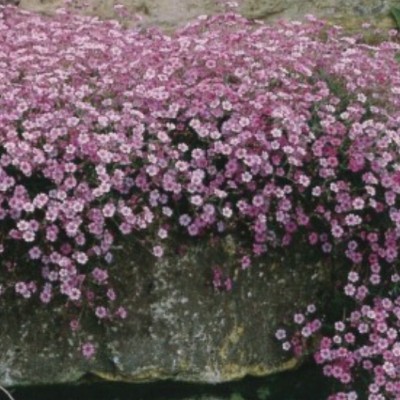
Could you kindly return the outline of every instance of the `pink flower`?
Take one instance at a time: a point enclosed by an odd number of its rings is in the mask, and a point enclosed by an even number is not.
[[[283,329],[278,329],[275,334],[275,336],[278,340],[282,340],[286,338],[286,331]]]
[[[106,308],[102,306],[97,306],[95,310],[95,314],[99,319],[103,319],[107,317],[108,316],[108,312]]]
[[[125,308],[123,307],[119,307],[116,312],[115,314],[121,319],[126,319],[127,315],[127,312]]]
[[[305,318],[303,314],[299,313],[298,313],[294,315],[294,322],[297,324],[302,324],[305,320]]]
[[[89,342],[85,342],[87,343],[82,344],[81,348],[81,352],[84,357],[89,360],[89,359],[93,358],[96,352],[96,349],[93,343]]]
[[[161,258],[163,256],[164,252],[163,248],[160,246],[154,246],[153,249],[153,253],[157,258]]]
[[[74,319],[70,321],[70,327],[73,332],[77,331],[78,329],[79,331],[80,324],[78,320]]]

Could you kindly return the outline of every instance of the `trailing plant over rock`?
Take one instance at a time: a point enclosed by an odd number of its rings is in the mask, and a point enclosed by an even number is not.
[[[101,322],[126,318],[126,311],[119,306],[108,268],[113,261],[113,250],[122,234],[160,258],[175,250],[175,235],[184,234],[192,238],[234,236],[240,245],[237,251],[238,268],[247,269],[255,258],[299,243],[320,257],[335,259],[338,292],[349,297],[345,319],[336,323],[329,337],[329,326],[314,358],[323,365],[325,374],[341,381],[347,387],[356,384],[362,369],[369,373],[369,400],[400,397],[399,287],[398,256],[400,229],[400,72],[395,58],[400,46],[389,37],[377,46],[366,45],[360,37],[348,37],[339,26],[331,26],[310,16],[307,22],[281,22],[272,27],[228,13],[211,17],[203,16],[169,36],[156,29],[123,29],[118,22],[76,15],[63,10],[50,18],[0,6],[0,248],[2,264],[1,294],[26,298],[48,307],[62,303],[76,314],[89,308]],[[304,352],[304,342],[321,330],[321,318],[306,319],[305,315],[297,314],[294,321],[302,327],[290,342],[284,329],[276,332],[286,350],[293,347],[297,354]],[[214,281],[216,288],[230,290],[233,282],[218,269]],[[335,399],[356,399],[358,394],[352,390],[334,395]],[[96,349],[90,342],[81,346],[84,356],[92,357]],[[71,330],[79,330],[79,321],[72,316]],[[310,304],[306,315],[315,315]]]

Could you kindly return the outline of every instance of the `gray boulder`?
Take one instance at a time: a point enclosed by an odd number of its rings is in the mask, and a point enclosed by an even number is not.
[[[248,17],[266,20],[272,20],[280,18],[297,19],[301,18],[306,14],[312,13],[317,16],[334,20],[351,27],[357,25],[364,21],[373,20],[386,27],[394,22],[387,16],[391,6],[398,4],[396,0],[271,0],[237,0],[240,5],[239,12]],[[143,20],[143,25],[155,25],[167,29],[172,29],[177,26],[183,25],[196,16],[203,14],[213,14],[221,10],[218,0],[87,0],[88,5],[87,12],[106,18],[115,18],[117,15],[113,7],[116,4],[123,4],[129,10],[138,14]],[[58,7],[63,4],[63,0],[20,0],[20,7],[30,10],[51,13]]]
[[[16,385],[58,383],[78,381],[90,373],[104,379],[131,382],[142,382],[166,379],[202,383],[214,383],[235,380],[247,375],[262,376],[293,368],[297,362],[283,351],[274,336],[276,329],[291,320],[293,314],[322,295],[329,285],[322,267],[311,260],[306,261],[295,252],[285,256],[267,257],[247,270],[236,270],[235,241],[229,236],[221,247],[200,242],[184,244],[185,251],[156,263],[154,257],[137,248],[134,242],[125,244],[117,254],[112,274],[117,277],[116,284],[121,302],[129,311],[128,317],[122,324],[101,326],[89,317],[83,320],[83,337],[90,338],[99,345],[96,359],[85,361],[77,349],[77,339],[73,340],[68,328],[65,308],[51,306],[47,308],[30,303],[22,307],[13,303],[0,308],[0,385]],[[212,267],[218,266],[226,273],[236,277],[231,291],[216,291],[212,284]]]

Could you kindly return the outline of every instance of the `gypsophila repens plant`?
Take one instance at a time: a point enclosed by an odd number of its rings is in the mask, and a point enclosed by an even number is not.
[[[235,234],[238,244],[237,256],[238,268],[246,269],[259,257],[302,242],[321,258],[331,255],[341,267],[336,292],[347,298],[346,315],[325,330],[313,304],[293,318],[296,329],[291,337],[283,328],[276,333],[285,348],[301,355],[309,338],[322,336],[314,357],[326,374],[343,383],[344,389],[331,399],[400,399],[400,294],[398,260],[400,228],[400,72],[395,57],[400,47],[393,39],[394,30],[380,44],[372,46],[346,34],[339,28],[310,17],[307,22],[281,22],[272,27],[229,12],[212,17],[202,16],[169,36],[156,29],[123,29],[119,22],[75,15],[62,9],[53,17],[42,16],[8,7],[0,7],[0,211],[1,293],[36,301],[48,307],[61,302],[77,310],[88,309],[101,321],[109,322],[126,317],[126,310],[119,305],[109,267],[113,262],[113,247],[123,235],[128,235],[159,259],[174,250],[174,235],[183,234],[195,238]],[[213,282],[217,289],[231,290],[232,281],[216,268]],[[94,356],[97,347],[89,341],[80,346],[86,358]],[[79,331],[79,321],[72,317],[71,330]],[[364,392],[355,393],[361,378]]]

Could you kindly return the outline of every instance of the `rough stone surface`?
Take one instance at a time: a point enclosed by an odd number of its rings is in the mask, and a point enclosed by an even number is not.
[[[294,255],[265,260],[245,271],[239,271],[232,291],[216,293],[211,284],[211,267],[219,266],[231,274],[235,269],[234,242],[229,236],[222,247],[199,243],[188,243],[186,252],[154,264],[154,258],[137,248],[134,243],[127,243],[117,256],[113,274],[118,274],[117,287],[122,301],[129,310],[129,317],[120,326],[102,327],[93,321],[83,318],[86,334],[99,344],[98,355],[95,360],[85,361],[76,349],[77,343],[71,341],[67,321],[55,315],[53,307],[46,310],[31,304],[25,308],[12,305],[2,305],[0,309],[0,385],[13,385],[57,383],[78,381],[89,374],[109,380],[139,382],[166,379],[202,383],[214,383],[238,379],[246,375],[263,376],[294,367],[296,362],[283,353],[274,336],[276,329],[297,311],[326,292],[328,285],[320,267],[314,263],[301,261]]]
[[[384,26],[390,25],[393,21],[388,16],[390,7],[398,4],[398,0],[269,0],[239,0],[240,6],[239,12],[248,17],[268,20],[280,18],[288,18],[293,19],[301,18],[306,14],[311,13],[320,17],[337,20],[347,25],[358,25],[361,21],[372,20]],[[131,11],[138,13],[143,19],[143,24],[149,24],[167,28],[172,28],[185,23],[194,17],[203,14],[212,14],[220,10],[217,0],[88,0],[88,12],[106,18],[113,18],[117,17],[112,5],[119,3],[124,4]],[[20,6],[25,9],[52,13],[59,6],[63,4],[63,0],[20,0]]]

